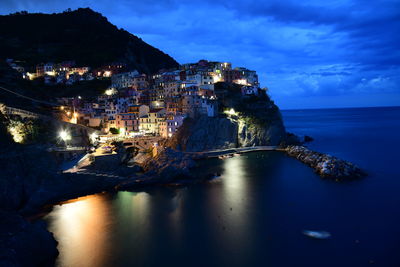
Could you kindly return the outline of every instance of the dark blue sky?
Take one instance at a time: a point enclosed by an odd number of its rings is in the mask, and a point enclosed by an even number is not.
[[[121,1],[99,0],[0,0],[0,15],[23,10],[30,12],[59,12],[68,8],[89,7],[103,14],[114,24],[140,37],[145,41],[169,54],[180,63],[192,62],[202,59],[229,61],[235,66],[242,66],[256,70],[259,74],[262,85],[268,87],[273,98],[281,108],[304,108],[400,105],[400,0],[384,0],[326,1],[306,0],[302,1],[282,0],[257,1],[253,0],[205,1],[175,0],[157,1],[153,0],[143,1],[125,0]]]

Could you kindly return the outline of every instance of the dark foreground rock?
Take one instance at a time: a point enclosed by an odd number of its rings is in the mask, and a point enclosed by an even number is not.
[[[51,233],[47,231],[46,224],[42,221],[29,222],[15,212],[0,212],[0,266],[14,267],[27,266],[41,266],[45,267],[54,265],[55,260],[58,254],[56,241]]]
[[[191,156],[179,151],[167,148],[165,150],[155,157],[154,157],[149,160],[143,165],[143,169],[147,172],[148,175],[158,175],[165,178],[167,180],[176,178],[178,176],[190,176],[189,169],[195,166],[195,163]]]
[[[355,165],[349,162],[340,159],[330,155],[312,151],[302,146],[288,146],[285,150],[288,155],[297,159],[311,167],[322,177],[330,178],[335,179],[355,179],[360,178],[366,176],[365,172]]]

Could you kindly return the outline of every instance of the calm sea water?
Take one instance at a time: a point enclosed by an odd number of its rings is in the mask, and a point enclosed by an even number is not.
[[[57,207],[45,218],[59,243],[60,254],[57,265],[62,266],[292,266],[400,266],[400,160],[400,108],[367,108],[357,109],[306,110],[282,111],[288,130],[300,135],[308,134],[316,140],[308,145],[313,149],[331,154],[355,162],[370,174],[366,179],[349,182],[336,182],[322,179],[301,163],[278,152],[255,153],[224,160],[214,159],[201,162],[196,172],[202,173],[221,172],[222,178],[211,182],[182,188],[155,188],[146,192],[122,192],[115,194],[100,194],[82,198]],[[333,236],[328,240],[313,240],[300,233],[305,229],[330,231]]]

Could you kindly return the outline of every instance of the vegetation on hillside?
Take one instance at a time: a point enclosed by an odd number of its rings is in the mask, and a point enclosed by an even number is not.
[[[241,91],[242,85],[220,82],[215,84],[215,90],[219,100],[219,108],[221,112],[233,108],[235,112],[241,115],[241,119],[245,120],[248,125],[266,125],[271,124],[276,121],[281,121],[281,117],[279,109],[270,98],[266,92],[262,90],[258,96],[247,96],[243,97]]]
[[[80,8],[74,11],[52,14],[31,13],[23,12],[4,16],[0,16],[0,59],[11,58],[21,61],[21,64],[30,67],[42,62],[57,62],[75,60],[77,65],[95,68],[114,62],[126,63],[128,68],[136,69],[144,73],[153,73],[163,68],[171,68],[179,65],[173,58],[148,44],[136,36],[111,24],[107,19],[100,14],[88,8]]]

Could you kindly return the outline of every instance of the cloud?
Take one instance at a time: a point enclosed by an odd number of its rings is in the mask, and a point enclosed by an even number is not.
[[[1,15],[25,9],[31,12],[58,12],[66,9],[88,6],[104,15],[114,24],[140,37],[147,42],[171,55],[181,63],[197,61],[202,58],[213,60],[230,61],[236,66],[244,66],[258,71],[262,84],[270,88],[272,95],[278,99],[290,98],[347,96],[356,103],[360,95],[377,94],[387,95],[400,93],[400,47],[400,6],[398,0],[365,1],[357,0],[335,0],[331,1],[307,0],[303,1],[285,0],[258,1],[254,0],[214,0],[196,1],[182,0],[116,1],[111,4],[105,0],[75,0],[69,1],[51,0],[3,0],[0,9]]]

